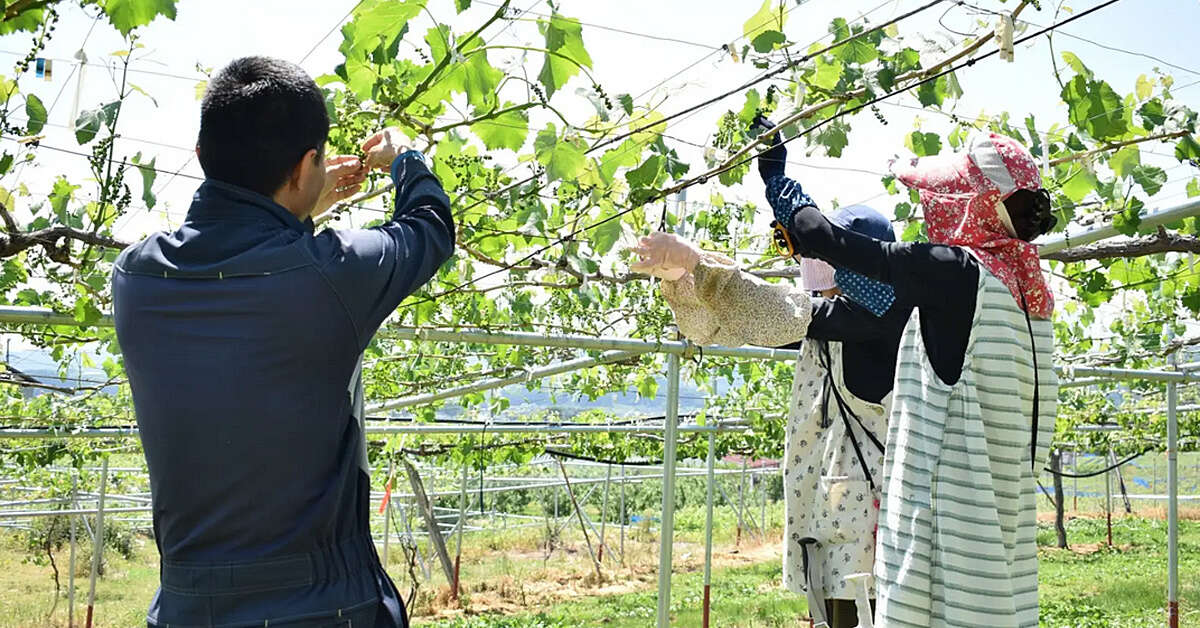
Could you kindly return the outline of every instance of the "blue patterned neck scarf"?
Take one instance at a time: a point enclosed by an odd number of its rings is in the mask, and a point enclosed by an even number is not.
[[[892,286],[840,267],[835,269],[835,282],[845,296],[865,308],[876,316],[883,316],[895,301],[895,294]],[[864,205],[854,205],[837,210],[829,218],[832,223],[853,232],[883,241],[895,241],[895,236],[889,220],[877,211]]]
[[[876,316],[882,316],[891,307],[895,300],[894,289],[889,285],[869,278],[858,273],[841,268],[837,268],[834,275],[836,284],[847,298],[862,306]]]

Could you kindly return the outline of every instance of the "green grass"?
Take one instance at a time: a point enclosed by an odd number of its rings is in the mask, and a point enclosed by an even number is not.
[[[1134,518],[1114,521],[1114,550],[1093,547],[1106,539],[1103,519],[1074,519],[1068,525],[1069,540],[1080,550],[1097,550],[1090,553],[1043,548],[1040,561],[1040,592],[1043,626],[1079,628],[1131,628],[1162,626],[1165,620],[1166,522]],[[713,574],[711,617],[714,625],[753,628],[796,626],[808,607],[802,598],[783,591],[778,561],[747,567],[722,569]],[[511,616],[486,616],[414,623],[427,628],[573,628],[586,625],[614,628],[640,628],[654,623],[656,590],[610,596],[586,598],[558,604],[537,613]],[[1181,524],[1180,563],[1182,626],[1200,625],[1200,522],[1186,521]],[[674,625],[700,626],[703,576],[695,572],[674,577],[671,610]],[[1039,531],[1039,544],[1053,544],[1053,530],[1046,525]]]
[[[655,615],[654,538],[628,542],[631,558],[636,557],[640,569],[609,572],[617,579],[636,579],[623,592],[604,596],[585,595],[557,602],[531,596],[523,608],[516,593],[508,590],[508,614],[476,614],[501,594],[494,583],[501,581],[590,590],[579,582],[589,569],[585,550],[558,551],[548,563],[542,563],[530,532],[514,531],[470,537],[464,551],[465,617],[435,619],[417,617],[413,623],[424,628],[577,628],[584,626],[640,628],[653,624]],[[1165,521],[1139,518],[1114,520],[1115,549],[1103,549],[1104,520],[1081,518],[1069,521],[1069,535],[1075,551],[1042,548],[1040,575],[1043,626],[1080,628],[1160,626],[1164,624],[1166,541]],[[798,626],[807,606],[802,598],[782,590],[779,560],[763,552],[759,563],[714,569],[712,625],[756,628]],[[49,566],[29,563],[9,532],[0,534],[0,628],[66,626],[66,554],[58,556],[65,591],[52,618],[47,618],[54,594]],[[153,544],[141,538],[132,561],[109,555],[109,573],[97,586],[97,627],[143,626],[145,609],[157,583],[157,556]],[[676,574],[673,579],[671,614],[675,626],[700,626],[703,575],[696,567],[701,554],[692,532],[676,545]],[[1200,521],[1182,522],[1181,546],[1182,626],[1200,625]],[[87,591],[87,567],[84,555],[77,570],[77,617],[82,617]],[[1038,542],[1053,543],[1053,530],[1043,525]],[[430,597],[437,582],[428,584],[423,590]],[[728,528],[718,528],[723,538],[730,537]],[[400,569],[394,561],[391,571],[398,578]]]

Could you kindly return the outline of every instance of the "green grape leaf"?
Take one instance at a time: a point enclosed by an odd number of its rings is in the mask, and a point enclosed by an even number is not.
[[[574,178],[584,169],[587,159],[584,153],[586,146],[579,140],[570,141],[564,138],[558,138],[555,126],[550,124],[538,134],[535,140],[535,150],[538,161],[545,166],[548,177],[552,180],[568,180]]]
[[[544,64],[538,78],[546,90],[546,94],[549,98],[571,78],[580,72],[580,66],[591,69],[592,61],[584,45],[581,24],[577,19],[569,18],[555,12],[548,21],[544,20],[539,21],[539,26],[545,36],[545,48],[552,53],[545,54]]]
[[[631,95],[627,93],[623,93],[618,96],[618,100],[621,104],[622,108],[627,115],[632,115],[633,111],[633,100]]]
[[[1138,147],[1133,145],[1124,147],[1112,154],[1109,160],[1109,165],[1119,177],[1126,177],[1131,175],[1134,169],[1141,164],[1140,157],[1140,151]]]
[[[147,162],[143,162],[141,153],[139,152],[131,159],[140,172],[143,185],[143,190],[142,199],[148,209],[153,209],[156,203],[156,199],[153,192],[153,186],[157,175],[157,171],[155,167],[157,157],[151,159]]]
[[[1081,75],[1077,75],[1062,88],[1061,96],[1068,106],[1070,123],[1087,131],[1093,138],[1101,140],[1121,138],[1129,131],[1124,113],[1124,106],[1122,100],[1106,81],[1090,80]]]
[[[940,77],[934,81],[927,82],[920,85],[917,90],[918,101],[925,107],[936,106],[941,107],[948,95],[949,87],[946,77]]]
[[[1072,201],[1079,204],[1085,197],[1096,189],[1097,179],[1095,175],[1087,169],[1080,166],[1076,166],[1078,169],[1069,175],[1066,180],[1061,183],[1060,190]]]
[[[783,33],[776,31],[762,31],[754,40],[751,44],[757,52],[766,53],[770,52],[787,40]]]
[[[1113,217],[1113,227],[1123,234],[1128,236],[1132,236],[1137,234],[1141,219],[1140,213],[1141,203],[1131,203],[1131,205]]]
[[[1193,178],[1187,183],[1186,190],[1188,198],[1193,198],[1200,195],[1200,178]]]
[[[611,182],[618,168],[635,166],[639,161],[642,146],[631,139],[627,139],[618,146],[605,152],[600,159],[600,172],[605,180]]]
[[[655,186],[657,182],[663,174],[663,156],[659,155],[652,155],[642,164],[638,167],[626,173],[626,179],[631,187],[635,189],[642,188],[651,188]]]
[[[1194,287],[1187,290],[1181,300],[1182,305],[1194,313],[1200,313],[1200,288],[1194,288]]]
[[[743,26],[743,34],[745,39],[752,42],[763,33],[770,31],[782,32],[786,23],[787,14],[782,1],[770,0],[764,0],[759,10],[748,19]],[[764,49],[758,52],[766,52]]]
[[[0,176],[6,174],[10,169],[14,161],[14,156],[6,152],[1,159],[0,157]]]
[[[455,5],[457,13],[461,13],[470,8],[472,0],[455,0]]]
[[[937,133],[915,131],[905,138],[905,144],[913,153],[919,157],[934,155],[938,154],[942,147],[941,138]]]
[[[1155,84],[1155,79],[1147,77],[1147,75],[1141,74],[1136,81],[1135,91],[1136,97],[1140,100],[1147,100],[1153,95],[1153,91]]]
[[[1162,169],[1157,167],[1145,165],[1134,167],[1132,174],[1135,181],[1141,186],[1148,196],[1153,196],[1158,193],[1167,181],[1167,177],[1166,172]]]
[[[1182,161],[1200,159],[1200,144],[1190,135],[1186,135],[1176,144],[1175,153],[1176,158]]]
[[[1143,128],[1147,130],[1151,130],[1165,123],[1167,118],[1164,112],[1164,106],[1161,100],[1155,98],[1146,102],[1138,109],[1138,113],[1141,117],[1143,122]]]
[[[344,40],[339,50],[345,53],[364,58],[372,51],[382,44],[395,38],[407,29],[407,23],[419,14],[426,4],[425,0],[364,0],[355,8],[353,20],[341,28]]]
[[[811,84],[826,90],[831,90],[840,82],[843,71],[843,64],[838,58],[822,56],[816,59],[815,63],[816,71],[810,80]]]
[[[107,15],[111,24],[124,36],[128,36],[133,29],[150,23],[160,15],[172,20],[176,18],[176,0],[104,0],[103,9]]]
[[[529,133],[527,113],[521,109],[503,113],[495,117],[479,121],[471,125],[471,129],[480,139],[489,150],[494,150],[506,148],[517,152],[523,145]],[[513,106],[512,103],[505,103],[502,108],[507,109]]]
[[[820,128],[816,134],[810,134],[806,136],[810,142],[824,147],[827,154],[832,157],[840,158],[844,149],[848,144],[848,135],[850,128],[848,124],[839,119],[829,123]]]
[[[1063,51],[1061,55],[1064,61],[1070,67],[1079,75],[1081,75],[1089,79],[1093,78],[1093,74],[1082,62],[1077,55],[1068,51]]]
[[[30,135],[37,135],[44,127],[47,120],[47,111],[40,98],[33,94],[26,95],[26,104],[25,109],[28,119],[26,132]]]
[[[594,227],[590,230],[591,236],[591,242],[593,250],[598,256],[602,256],[611,251],[614,245],[620,240],[622,233],[622,224],[620,219],[613,218]],[[609,218],[616,213],[610,210],[600,216],[602,221]]]

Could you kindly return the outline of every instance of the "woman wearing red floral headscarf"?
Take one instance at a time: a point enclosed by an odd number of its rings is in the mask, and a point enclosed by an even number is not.
[[[813,204],[776,207],[776,222],[785,229],[799,254],[819,258],[892,285],[898,298],[917,304],[901,343],[886,450],[875,568],[878,602],[875,624],[890,627],[985,626],[1003,628],[1038,626],[1035,479],[1048,450],[1056,412],[1057,381],[1051,365],[1053,300],[1032,241],[1055,225],[1034,159],[1024,147],[1009,137],[988,133],[975,138],[964,152],[894,165],[896,178],[920,193],[930,243],[885,243],[831,225]],[[782,159],[774,150],[763,158]]]

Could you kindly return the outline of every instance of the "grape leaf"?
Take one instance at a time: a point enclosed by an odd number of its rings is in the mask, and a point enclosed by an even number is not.
[[[584,45],[581,33],[582,29],[580,22],[576,19],[566,17],[556,12],[547,20],[539,20],[539,26],[544,35],[546,48],[550,53],[545,54],[544,63],[538,77],[549,97],[580,71],[579,65],[591,69],[592,61]]]
[[[519,150],[523,145],[528,134],[528,117],[525,111],[515,110],[506,112],[495,117],[472,124],[470,128],[482,141],[489,150],[504,148],[515,151]],[[507,109],[514,105],[506,102],[502,108]]]
[[[1140,166],[1140,151],[1137,146],[1127,146],[1112,154],[1109,160],[1109,165],[1119,177],[1126,177],[1131,175],[1135,167]]]
[[[103,10],[108,16],[110,23],[124,36],[128,36],[133,29],[150,23],[160,15],[172,20],[176,18],[176,0],[105,0]]]
[[[905,144],[913,153],[919,157],[934,155],[939,153],[942,146],[940,137],[937,133],[915,131],[905,139]]]
[[[26,98],[26,104],[25,109],[28,119],[26,132],[30,135],[37,135],[44,127],[47,120],[47,111],[40,98],[33,94],[29,94]]]
[[[784,10],[782,1],[770,0],[764,0],[759,10],[748,19],[743,26],[743,34],[746,40],[753,42],[762,34],[769,31],[782,32],[786,23],[787,14]],[[765,49],[758,52],[767,52]]]
[[[775,30],[768,30],[762,32],[753,39],[752,45],[757,52],[762,53],[768,53],[775,49],[776,46],[785,42],[786,38],[784,34]]]
[[[1167,176],[1164,170],[1157,167],[1146,165],[1141,165],[1133,168],[1132,175],[1135,181],[1141,186],[1148,196],[1153,196],[1158,193],[1167,181]]]
[[[535,140],[535,150],[538,161],[545,166],[548,177],[552,180],[572,179],[582,171],[587,161],[584,153],[586,146],[578,140],[570,141],[564,138],[559,139],[554,124],[550,124],[538,134]]]
[[[1061,97],[1068,104],[1070,123],[1085,130],[1094,138],[1100,140],[1122,138],[1129,130],[1123,112],[1125,108],[1121,99],[1106,81],[1086,79],[1083,75],[1077,75],[1062,88]]]

